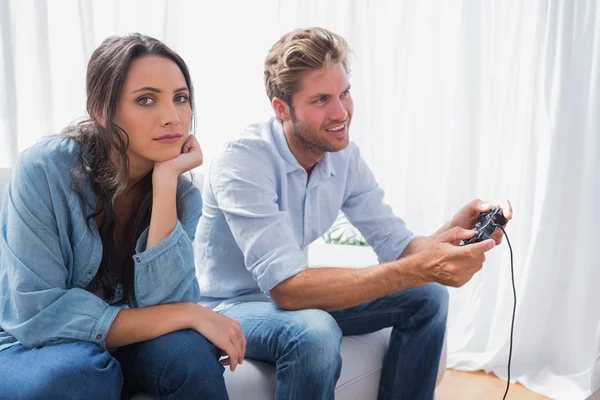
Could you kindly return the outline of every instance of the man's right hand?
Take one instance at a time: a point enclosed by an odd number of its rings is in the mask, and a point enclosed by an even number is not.
[[[485,257],[484,253],[496,246],[494,240],[490,239],[477,243],[461,246],[454,244],[473,237],[476,232],[460,227],[454,227],[433,238],[429,245],[418,254],[422,257],[424,268],[422,272],[426,281],[431,282],[437,282],[446,286],[457,287],[461,287],[471,279],[475,273],[481,269],[485,261]]]

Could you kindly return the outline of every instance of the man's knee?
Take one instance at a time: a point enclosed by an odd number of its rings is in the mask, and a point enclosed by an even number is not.
[[[312,360],[311,365],[315,372],[338,368],[341,364],[341,358],[340,351],[342,336],[341,329],[333,317],[327,312],[320,310],[303,310],[295,312],[294,320],[295,324],[290,329],[288,347],[301,354],[303,359]]]
[[[423,302],[422,312],[430,318],[439,320],[445,322],[447,317],[449,296],[448,291],[446,287],[437,283],[431,283],[416,289],[420,292],[419,297]]]

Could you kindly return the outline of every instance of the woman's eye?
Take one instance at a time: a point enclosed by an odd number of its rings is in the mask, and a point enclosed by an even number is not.
[[[186,103],[188,100],[188,96],[186,95],[178,95],[175,97],[175,101],[181,103]]]
[[[138,104],[143,105],[149,105],[155,102],[154,101],[154,100],[149,97],[143,97],[137,100]]]

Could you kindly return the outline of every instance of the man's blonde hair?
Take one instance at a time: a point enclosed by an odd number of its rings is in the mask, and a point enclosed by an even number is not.
[[[292,95],[297,91],[303,73],[310,70],[319,69],[325,70],[335,63],[341,63],[346,71],[349,72],[348,63],[348,46],[346,40],[340,36],[326,29],[314,27],[305,29],[298,29],[285,34],[272,46],[265,60],[264,79],[267,95],[271,101],[275,96],[281,99],[291,106]]]

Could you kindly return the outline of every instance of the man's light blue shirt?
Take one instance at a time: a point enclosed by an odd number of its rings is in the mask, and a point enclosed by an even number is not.
[[[273,287],[308,268],[307,247],[330,228],[341,210],[352,224],[357,227],[382,262],[397,260],[413,237],[402,219],[395,216],[389,206],[383,202],[384,192],[378,185],[371,171],[360,155],[358,147],[352,141],[346,149],[333,153],[326,153],[313,170],[309,180],[306,171],[298,162],[288,147],[281,122],[275,118],[267,122],[249,126],[241,137],[226,144],[224,149],[212,162],[204,185],[202,214],[196,234],[196,265],[204,305],[220,310],[241,301],[269,301],[269,292]]]

